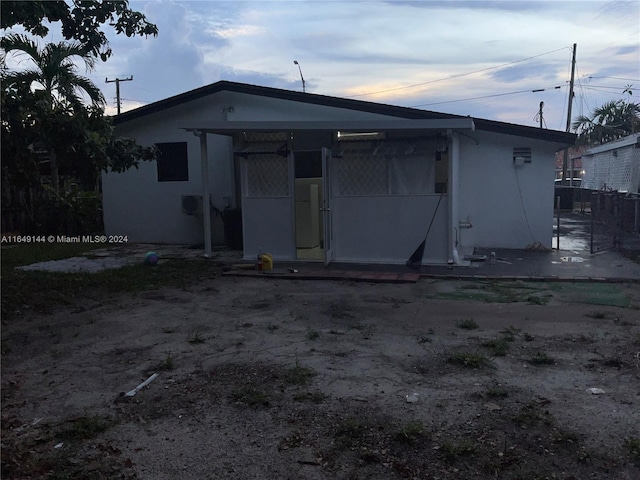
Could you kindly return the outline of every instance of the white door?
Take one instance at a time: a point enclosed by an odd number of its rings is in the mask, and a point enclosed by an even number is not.
[[[324,238],[324,262],[327,266],[333,259],[333,236],[331,203],[332,197],[331,160],[331,150],[324,148],[322,150],[322,165],[323,187],[323,203],[322,207]]]

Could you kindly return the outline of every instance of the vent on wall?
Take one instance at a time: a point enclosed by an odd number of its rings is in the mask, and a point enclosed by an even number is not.
[[[519,166],[526,164],[530,164],[532,162],[532,158],[531,147],[513,147],[513,161],[514,165]]]

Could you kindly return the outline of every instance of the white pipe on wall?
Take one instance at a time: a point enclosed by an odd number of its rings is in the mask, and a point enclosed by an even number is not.
[[[459,264],[459,256],[457,248],[457,226],[459,222],[458,206],[459,198],[459,166],[460,158],[459,137],[452,130],[448,130],[447,135],[449,139],[450,150],[448,180],[449,187],[448,191],[449,201],[449,214],[448,229],[449,233],[448,240],[449,245],[448,248],[448,264]]]

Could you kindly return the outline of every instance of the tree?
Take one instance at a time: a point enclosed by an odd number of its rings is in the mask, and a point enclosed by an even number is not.
[[[53,22],[61,22],[62,34],[69,42],[51,43],[40,49],[36,41],[26,35],[8,34],[0,42],[3,50],[0,60],[2,118],[0,122],[2,137],[2,196],[19,201],[21,219],[19,229],[31,232],[68,233],[72,231],[94,231],[100,208],[100,195],[96,187],[100,172],[121,171],[138,166],[139,162],[155,159],[155,147],[142,147],[131,139],[116,137],[109,117],[104,116],[104,99],[100,91],[89,79],[78,74],[74,61],[79,60],[90,70],[98,59],[106,61],[112,53],[102,26],[108,23],[118,33],[133,36],[157,35],[157,27],[147,21],[144,15],[129,8],[128,1],[84,0],[60,1],[6,1],[2,0],[0,25],[4,30],[20,24],[29,34],[46,37]],[[7,54],[21,54],[31,61],[28,68],[10,73],[5,62]],[[48,155],[51,179],[43,165],[43,155]],[[61,183],[58,178],[58,168],[65,177]],[[92,216],[94,223],[82,223]]]
[[[579,116],[573,124],[572,128],[578,135],[578,144],[589,145],[598,145],[618,139],[640,131],[640,104],[629,102],[622,100],[614,100],[594,109],[590,117],[584,116]]]
[[[68,43],[64,42],[48,44],[41,50],[35,42],[24,35],[10,34],[0,41],[5,56],[13,53],[26,56],[31,64],[29,68],[15,72],[2,72],[3,88],[16,91],[32,92],[42,111],[50,121],[41,122],[40,141],[49,150],[50,156],[51,174],[54,191],[58,191],[59,182],[58,161],[60,153],[55,144],[60,135],[53,120],[68,109],[80,114],[85,108],[80,94],[84,92],[89,98],[94,108],[102,109],[105,101],[101,91],[87,78],[77,74],[74,59],[79,58],[89,70],[95,65],[95,60],[79,42]]]
[[[17,85],[21,85],[34,90],[51,109],[70,106],[77,110],[84,108],[80,93],[84,92],[89,98],[94,107],[102,107],[105,101],[104,97],[99,89],[86,77],[77,74],[75,60],[80,59],[89,71],[95,66],[95,60],[79,42],[67,42],[50,43],[40,50],[36,42],[25,35],[10,34],[0,40],[0,45],[6,55],[14,53],[18,56],[26,55],[32,66],[28,69],[3,74],[2,80],[5,88],[11,88]]]
[[[50,30],[43,22],[61,22],[62,34],[66,40],[76,40],[93,56],[105,61],[113,54],[102,26],[107,23],[115,29],[116,33],[128,36],[157,36],[158,32],[157,26],[147,21],[146,17],[142,13],[132,10],[129,6],[128,1],[95,0],[51,1],[47,0],[13,1],[3,0],[0,4],[1,11],[0,26],[4,30],[20,24],[27,32],[44,38]]]

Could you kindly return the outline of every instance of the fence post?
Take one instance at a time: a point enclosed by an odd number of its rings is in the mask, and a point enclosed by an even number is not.
[[[556,202],[557,220],[557,249],[559,252],[560,248],[560,209],[561,197],[557,196]]]

